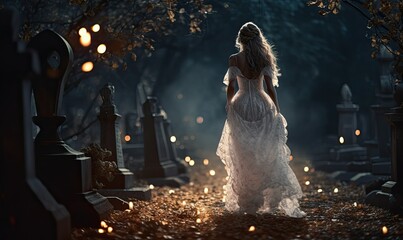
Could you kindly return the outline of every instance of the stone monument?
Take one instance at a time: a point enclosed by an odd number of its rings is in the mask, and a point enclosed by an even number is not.
[[[372,169],[372,173],[380,175],[389,175],[391,170],[391,144],[390,126],[385,117],[385,114],[390,111],[390,109],[396,105],[393,99],[393,82],[391,72],[391,63],[393,60],[393,55],[387,50],[385,46],[381,46],[380,54],[378,58],[379,63],[381,68],[381,72],[379,80],[378,89],[376,96],[378,104],[370,106],[375,115],[376,137],[378,152],[378,156],[371,157]]]
[[[1,95],[1,109],[5,114],[1,121],[1,143],[0,174],[1,178],[0,187],[0,235],[2,239],[70,239],[70,216],[65,207],[57,202],[35,175],[35,159],[33,150],[31,118],[31,78],[40,73],[40,65],[36,54],[31,51],[27,51],[22,43],[17,41],[18,15],[16,9],[1,9],[0,14],[0,59]]]
[[[391,211],[403,215],[403,143],[403,84],[401,80],[396,82],[394,97],[399,107],[391,108],[391,112],[385,114],[391,126],[392,159],[391,164],[391,171],[392,181],[388,181],[382,185],[381,190],[374,190],[368,194],[365,200],[366,203],[390,210]],[[401,72],[399,78],[403,79],[403,75]],[[403,73],[403,66],[400,65],[400,69]]]
[[[164,125],[164,118],[160,111],[156,97],[147,97],[147,99],[143,105],[143,112],[144,116],[142,120],[144,136],[144,162],[143,177],[149,182],[157,186],[168,185],[175,187],[178,187],[184,183],[182,179],[178,178],[178,165],[175,163],[176,159],[172,159],[170,153],[170,145],[171,143],[168,139]]]
[[[100,113],[98,117],[100,121],[101,131],[101,147],[106,149],[112,152],[112,154],[108,160],[115,162],[118,168],[117,172],[114,176],[114,180],[106,184],[105,188],[99,189],[100,193],[105,196],[116,196],[126,200],[134,198],[145,200],[151,199],[151,190],[147,187],[134,187],[135,180],[132,172],[125,168],[121,142],[122,141],[120,132],[119,121],[121,117],[117,112],[114,102],[114,86],[108,83],[100,91],[103,102],[100,108]]]
[[[337,104],[337,110],[339,114],[338,133],[339,141],[340,145],[336,147],[331,151],[331,155],[332,159],[336,161],[347,162],[358,161],[362,162],[367,160],[366,148],[360,147],[357,143],[357,138],[356,134],[357,126],[357,113],[359,109],[358,105],[352,103],[352,94],[350,89],[347,84],[343,84],[341,91],[341,96],[342,100],[340,104]]]
[[[62,140],[59,133],[59,129],[66,118],[59,115],[65,82],[73,60],[73,54],[70,45],[58,34],[50,30],[46,30],[33,37],[28,46],[30,48],[38,52],[40,61],[42,66],[41,75],[33,81],[33,89],[37,114],[33,119],[34,123],[41,128],[35,139],[36,163],[38,176],[49,190],[53,194],[57,201],[65,205],[71,215],[73,226],[98,226],[100,221],[107,217],[108,212],[113,209],[107,199],[92,189],[91,174],[91,159],[84,156],[84,154],[73,149]]]

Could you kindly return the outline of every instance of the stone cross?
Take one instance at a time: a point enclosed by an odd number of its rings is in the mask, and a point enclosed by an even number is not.
[[[0,206],[1,218],[0,237],[6,239],[70,239],[70,216],[65,207],[59,204],[37,178],[35,172],[35,159],[33,149],[31,125],[31,78],[40,73],[40,65],[36,54],[32,51],[26,50],[24,45],[17,40],[18,18],[16,10],[12,9],[1,9],[0,14],[0,65],[1,90],[0,97],[1,109],[5,113],[2,117],[0,128],[2,133],[1,142],[0,174],[2,179],[0,187]]]
[[[107,199],[92,189],[91,174],[91,158],[83,156],[84,154],[73,149],[62,141],[59,133],[60,125],[65,121],[65,117],[59,115],[65,82],[67,78],[73,59],[72,49],[65,39],[53,31],[49,30],[45,30],[37,35],[29,42],[28,47],[38,52],[42,67],[40,76],[33,81],[33,89],[37,112],[37,116],[33,117],[34,123],[40,127],[40,131],[35,139],[35,148],[37,160],[36,166],[39,178],[42,180],[51,193],[55,196],[56,200],[65,205],[72,217],[72,224],[75,226],[99,226],[99,222],[105,218],[110,210],[113,208]]]

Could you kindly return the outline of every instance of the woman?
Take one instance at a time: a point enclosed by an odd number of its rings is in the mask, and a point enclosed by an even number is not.
[[[274,213],[279,211],[291,217],[302,217],[306,215],[299,207],[298,199],[302,196],[301,188],[294,173],[288,164],[290,157],[290,151],[286,144],[287,139],[286,120],[280,113],[279,104],[274,86],[278,86],[278,70],[275,56],[269,44],[258,27],[253,22],[248,22],[241,27],[236,40],[236,45],[239,49],[238,53],[229,57],[229,68],[224,78],[224,82],[227,86],[227,117],[217,151],[217,155],[222,159],[228,174],[228,181],[225,187],[226,193],[225,199],[226,209],[232,212],[261,213]],[[239,89],[235,95],[235,85],[236,81]],[[263,81],[266,86],[266,93]]]

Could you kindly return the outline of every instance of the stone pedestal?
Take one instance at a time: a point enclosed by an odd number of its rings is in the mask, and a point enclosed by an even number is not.
[[[71,47],[61,36],[51,30],[46,30],[33,37],[28,46],[38,52],[42,66],[41,75],[33,81],[33,88],[36,107],[38,116],[33,118],[35,124],[40,127],[40,131],[35,139],[36,163],[38,176],[45,185],[54,196],[57,201],[65,205],[71,215],[72,223],[75,226],[99,226],[99,222],[107,217],[107,215],[113,208],[106,198],[92,190],[91,175],[91,159],[84,156],[84,154],[71,148],[61,140],[59,132],[60,125],[65,121],[65,116],[59,116],[59,110],[61,105],[65,80],[71,65],[73,59]]]
[[[143,112],[144,116],[142,120],[144,135],[144,164],[143,177],[149,182],[157,186],[168,185],[178,187],[185,183],[182,179],[178,178],[178,167],[175,162],[176,160],[171,158],[170,151],[171,143],[168,139],[167,134],[165,131],[164,122],[164,118],[160,111],[155,97],[148,97],[143,106]]]
[[[134,176],[132,172],[125,168],[121,143],[121,139],[119,123],[121,116],[117,114],[116,107],[114,103],[114,87],[108,83],[100,91],[103,101],[103,103],[100,108],[100,112],[99,117],[101,129],[101,147],[113,152],[109,160],[115,162],[118,168],[118,172],[116,173],[113,181],[109,183],[105,183],[105,187],[103,189],[99,189],[99,192],[105,196],[116,196],[125,200],[132,198],[147,200],[151,199],[151,190],[147,187],[134,187]]]

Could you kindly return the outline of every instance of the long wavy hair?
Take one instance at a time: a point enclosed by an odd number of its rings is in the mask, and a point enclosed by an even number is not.
[[[272,47],[262,33],[259,27],[255,24],[251,22],[246,22],[240,29],[237,36],[236,41],[236,46],[239,50],[244,52],[246,57],[247,62],[250,68],[255,74],[259,74],[262,69],[267,66],[270,66],[271,70],[271,75],[274,86],[278,86],[277,76],[279,76],[279,69],[277,65],[277,61],[276,56],[272,49]]]

